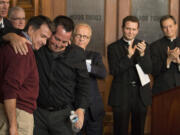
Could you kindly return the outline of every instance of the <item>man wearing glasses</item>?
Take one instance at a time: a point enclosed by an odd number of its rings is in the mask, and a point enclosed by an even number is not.
[[[25,12],[23,8],[19,7],[13,7],[9,10],[8,14],[8,18],[12,24],[14,28],[18,29],[23,30],[25,26]]]
[[[90,78],[90,105],[86,111],[85,115],[85,119],[84,123],[83,128],[80,133],[77,134],[79,135],[83,135],[84,132],[87,135],[102,135],[103,133],[103,125],[104,111],[104,107],[101,95],[98,88],[97,79],[104,79],[106,76],[106,70],[104,65],[102,61],[102,56],[97,52],[92,51],[88,51],[86,48],[90,41],[91,39],[92,31],[91,26],[85,23],[80,23],[75,26],[75,28],[73,38],[73,42],[78,46],[84,49],[85,51],[86,59],[86,63],[88,71]]]

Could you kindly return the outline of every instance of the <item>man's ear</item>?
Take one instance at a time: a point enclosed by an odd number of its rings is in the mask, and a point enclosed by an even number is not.
[[[71,45],[71,40],[69,40],[68,44]]]
[[[30,25],[27,32],[29,36],[30,34],[30,38],[31,37],[34,31],[34,28],[31,26]]]

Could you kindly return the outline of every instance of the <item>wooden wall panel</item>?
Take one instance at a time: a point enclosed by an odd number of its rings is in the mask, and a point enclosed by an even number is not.
[[[52,3],[53,5],[52,0],[45,0],[47,1],[43,0],[40,0],[40,11],[39,9],[40,13],[40,14],[45,15],[51,18],[52,19],[53,19],[52,14],[52,10],[53,8]]]
[[[169,6],[169,14],[173,15],[176,19],[178,25],[179,27],[179,25],[180,17],[179,19],[180,15],[180,11],[179,13],[180,9],[180,1],[178,0],[169,0],[170,5]],[[178,31],[180,32],[179,28]]]
[[[112,78],[113,77],[109,75],[108,65],[107,56],[107,47],[108,45],[116,40],[117,40],[117,31],[118,33],[117,26],[117,19],[118,21],[117,14],[117,4],[118,0],[106,0],[105,3],[105,54],[104,61],[107,71],[107,76],[105,80],[105,84],[104,84],[106,88],[105,87],[104,98],[103,96],[105,108],[106,114],[104,120],[104,135],[108,135],[112,134],[113,128],[112,124],[113,126],[112,113],[111,108],[112,107],[108,106],[108,98],[111,84]]]
[[[12,0],[11,3],[11,7],[15,6],[19,6],[23,8],[24,8],[24,9],[26,13],[26,20],[27,20],[31,17],[39,14],[39,0]]]
[[[106,0],[105,5],[106,8],[105,13],[105,52],[106,50],[105,57],[105,64],[108,70],[107,53],[107,47],[110,43],[114,42],[117,38],[117,0]],[[107,103],[108,96],[109,94],[109,90],[110,86],[109,86],[111,82],[109,81],[111,80],[108,75],[106,82],[108,87],[106,87],[105,102],[106,105]],[[107,110],[107,105],[106,108]]]
[[[45,15],[51,18],[52,19],[54,19],[56,16],[61,15],[65,15],[66,13],[66,0],[48,0],[44,1],[46,0],[41,0],[41,14]]]
[[[129,15],[130,15],[131,11],[130,13],[131,9],[131,0],[118,0],[118,24],[117,29],[118,27],[118,31],[117,35],[118,33],[118,38],[122,37],[122,31],[121,26],[122,28],[122,22],[123,18]]]
[[[51,0],[52,2],[52,18],[54,18],[59,15],[65,15],[66,13],[66,0]]]

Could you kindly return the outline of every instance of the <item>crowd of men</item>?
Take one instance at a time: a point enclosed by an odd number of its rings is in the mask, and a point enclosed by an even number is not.
[[[75,25],[72,19],[66,16],[57,16],[52,22],[48,17],[41,15],[32,17],[25,24],[25,13],[22,7],[12,7],[9,11],[9,4],[10,0],[0,0],[0,135],[71,135],[75,134],[82,135],[103,135],[103,129],[104,107],[102,98],[99,91],[97,79],[104,79],[107,73],[104,65],[100,53],[92,51],[86,49],[90,42],[93,32],[91,26],[86,23],[80,23]],[[136,38],[141,24],[136,16],[127,16],[123,19],[122,26],[122,37],[108,46],[107,51],[108,55],[109,71],[113,77],[108,104],[112,107],[114,126],[113,131],[115,135],[128,135],[129,120],[131,114],[132,135],[144,135],[144,130],[147,108],[152,102],[152,94],[160,93],[171,89],[180,85],[180,39],[177,35],[178,26],[174,17],[170,15],[161,17],[160,26],[165,36],[149,45],[145,41]],[[143,86],[137,70],[138,65],[145,74],[152,74],[154,81],[152,91],[149,81]],[[74,111],[78,118],[74,127],[81,130],[77,133],[73,132],[72,124],[69,118],[71,111]]]

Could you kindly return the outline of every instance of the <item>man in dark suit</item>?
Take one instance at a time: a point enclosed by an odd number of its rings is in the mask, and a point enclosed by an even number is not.
[[[10,21],[5,18],[7,16],[9,7],[9,0],[0,0],[0,35],[1,37],[5,30],[6,32],[8,30],[8,28],[12,28],[12,26],[10,22]]]
[[[132,117],[131,123],[132,121],[132,135],[144,135],[144,127],[147,109],[147,107],[151,102],[151,93],[149,83],[142,87],[135,65],[139,64],[142,69],[146,74],[151,73],[152,66],[150,56],[149,49],[146,43],[143,41],[136,39],[136,35],[138,34],[139,28],[139,20],[134,16],[128,16],[123,19],[122,32],[123,30],[123,37],[119,40],[113,43],[108,46],[108,60],[109,64],[110,74],[113,75],[113,79],[109,97],[109,105],[112,106],[114,123],[114,135],[128,135],[128,130],[130,113]]]
[[[74,33],[73,38],[74,43],[79,46],[85,50],[86,59],[86,63],[90,78],[90,106],[86,111],[85,115],[85,119],[83,128],[78,135],[83,135],[81,134],[86,133],[86,135],[102,135],[103,133],[103,123],[104,111],[104,107],[102,99],[98,88],[97,79],[104,79],[106,75],[106,70],[104,64],[103,64],[101,55],[99,53],[91,51],[87,51],[86,48],[89,43],[90,39],[91,39],[92,31],[91,27],[87,24],[85,23],[81,23],[76,25]]]
[[[160,23],[161,28],[165,36],[151,44],[150,49],[151,47],[151,54],[153,66],[153,70],[152,74],[154,78],[153,93],[154,94],[155,94],[180,86],[180,58],[179,60],[180,52],[180,38],[177,37],[177,26],[176,21],[174,17],[170,15],[166,15],[161,18]]]

